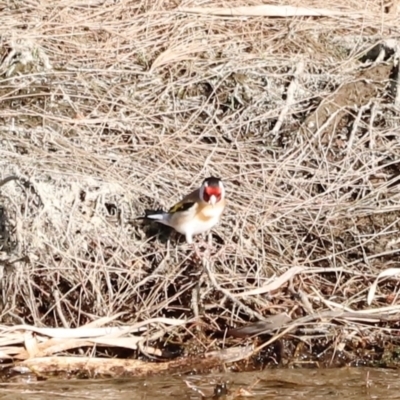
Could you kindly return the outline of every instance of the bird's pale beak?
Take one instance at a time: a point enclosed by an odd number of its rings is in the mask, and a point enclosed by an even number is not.
[[[217,197],[215,195],[211,195],[209,199],[210,204],[213,206],[215,206],[215,205],[217,201]]]

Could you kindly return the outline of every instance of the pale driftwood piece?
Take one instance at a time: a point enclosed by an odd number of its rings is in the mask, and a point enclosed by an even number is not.
[[[26,371],[27,368],[34,373],[42,375],[75,371],[84,372],[94,375],[103,375],[115,377],[122,376],[142,376],[153,375],[176,372],[188,372],[192,370],[207,369],[227,363],[238,361],[250,356],[253,350],[253,346],[244,346],[208,353],[193,357],[186,357],[179,359],[162,363],[153,363],[136,360],[108,359],[102,358],[78,357],[40,357],[28,359],[17,364],[13,369],[16,371]]]
[[[167,318],[155,318],[137,323],[131,326],[109,327],[97,328],[93,327],[89,328],[82,327],[76,328],[41,328],[28,325],[0,326],[0,334],[18,331],[31,331],[46,336],[57,338],[64,338],[68,339],[75,338],[85,338],[106,336],[108,337],[112,336],[115,337],[130,333],[138,333],[147,330],[146,326],[152,324],[156,323],[174,326],[179,326],[187,323],[189,321]]]

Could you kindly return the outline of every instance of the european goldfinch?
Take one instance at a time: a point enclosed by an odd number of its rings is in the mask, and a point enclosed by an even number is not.
[[[184,235],[188,244],[193,244],[193,235],[201,234],[211,229],[218,223],[226,204],[225,193],[225,189],[223,183],[219,178],[210,177],[205,179],[200,187],[186,196],[179,202],[170,208],[168,212],[151,210],[145,210],[145,216],[137,219],[150,220],[172,227],[180,234]]]

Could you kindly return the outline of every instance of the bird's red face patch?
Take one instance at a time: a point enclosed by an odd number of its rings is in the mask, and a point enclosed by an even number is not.
[[[208,203],[210,203],[210,199],[212,202],[212,198],[214,195],[215,201],[214,199],[215,203],[221,200],[221,194],[222,196],[221,188],[217,186],[208,186],[204,188],[204,201]]]

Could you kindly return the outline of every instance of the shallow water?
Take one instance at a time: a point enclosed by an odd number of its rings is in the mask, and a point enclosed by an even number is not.
[[[53,380],[38,382],[31,381],[27,378],[23,382],[13,383],[2,383],[0,389],[0,400],[51,399],[51,400],[68,399],[118,400],[155,399],[201,399],[201,395],[195,392],[186,385],[184,379],[211,395],[216,381],[228,381],[229,390],[234,393],[241,387],[248,388],[258,377],[259,381],[252,389],[253,396],[246,398],[253,399],[322,399],[326,400],[341,399],[351,400],[366,399],[400,399],[400,385],[399,372],[394,370],[370,369],[343,369],[313,370],[307,369],[269,370],[258,373],[225,374],[208,376],[170,377],[144,379],[76,380]],[[245,398],[232,395],[224,398],[230,399],[237,398]]]

